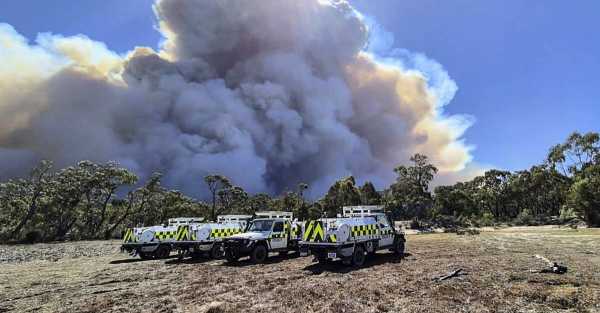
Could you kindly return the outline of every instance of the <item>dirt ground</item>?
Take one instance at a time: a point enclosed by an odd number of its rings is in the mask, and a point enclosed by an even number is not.
[[[338,263],[320,266],[313,262],[311,257],[287,258],[271,257],[267,264],[254,265],[244,262],[232,267],[220,260],[179,261],[175,259],[144,261],[119,253],[119,241],[107,241],[5,246],[0,246],[0,312],[271,312],[600,312],[600,229],[563,229],[543,227],[529,227],[485,231],[478,235],[435,234],[409,235],[407,243],[408,256],[400,262],[389,253],[381,253],[370,260],[364,268],[353,270]],[[564,275],[533,273],[547,266],[533,255],[536,253],[568,265],[568,273]],[[461,267],[467,274],[440,282],[431,279]]]

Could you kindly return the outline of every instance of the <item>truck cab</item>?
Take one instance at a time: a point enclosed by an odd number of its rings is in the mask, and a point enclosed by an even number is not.
[[[260,212],[256,214],[257,217],[249,223],[245,232],[240,234],[234,235],[224,239],[223,246],[226,259],[230,262],[234,262],[242,257],[249,256],[253,263],[262,263],[266,261],[269,253],[276,252],[286,256],[291,251],[298,251],[298,246],[299,238],[292,235],[292,212],[272,212]]]

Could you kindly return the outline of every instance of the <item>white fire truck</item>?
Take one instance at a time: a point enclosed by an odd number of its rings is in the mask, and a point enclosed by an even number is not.
[[[281,255],[286,255],[291,251],[298,251],[299,247],[298,245],[302,231],[302,224],[294,221],[292,212],[268,211],[270,212],[257,212],[255,217],[249,224],[245,232],[224,239],[223,244],[225,256],[228,262],[235,262],[242,257],[249,256],[253,263],[262,263],[266,261],[270,252],[277,252]]]
[[[403,233],[396,230],[392,220],[383,212],[383,208],[379,206],[349,206],[343,208],[343,215],[336,218],[325,218],[311,221],[307,221],[300,244],[301,255],[312,254],[318,262],[340,259],[346,264],[358,267],[363,266],[367,255],[371,255],[380,250],[387,250],[392,251],[400,258],[404,256],[405,238]]]
[[[191,218],[182,217],[169,219],[167,225],[152,226],[148,227],[132,228],[127,229],[123,238],[123,243],[121,247],[121,251],[126,251],[134,256],[139,255],[142,259],[165,258],[169,257],[172,249],[171,243],[182,237],[184,229],[193,225],[199,225],[203,222],[203,218],[193,217]]]

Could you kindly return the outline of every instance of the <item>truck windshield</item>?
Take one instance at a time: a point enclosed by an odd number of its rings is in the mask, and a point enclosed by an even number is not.
[[[272,226],[273,222],[272,220],[258,220],[252,222],[249,228],[249,231],[259,231],[261,232],[266,231],[270,231]]]

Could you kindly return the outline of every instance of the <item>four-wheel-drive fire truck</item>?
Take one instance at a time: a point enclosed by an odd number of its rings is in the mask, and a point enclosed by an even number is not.
[[[171,243],[172,247],[178,251],[179,258],[190,256],[194,257],[206,254],[211,258],[221,258],[223,251],[221,244],[223,239],[233,235],[241,233],[244,231],[252,217],[251,215],[223,215],[217,217],[217,222],[187,225],[182,227],[181,232],[181,236],[178,236],[175,241]]]
[[[121,248],[122,251],[126,251],[134,255],[139,255],[142,259],[165,258],[169,257],[172,249],[171,243],[183,237],[188,226],[202,225],[203,218],[189,218],[181,217],[169,219],[167,225],[152,226],[150,227],[130,228],[126,230]]]
[[[405,239],[404,234],[396,230],[391,219],[385,214],[381,206],[350,206],[343,208],[343,215],[336,218],[325,218],[306,222],[300,246],[301,255],[313,254],[316,261],[323,262],[340,259],[346,264],[358,267],[363,265],[367,255],[375,254],[378,250],[391,250],[399,257],[403,257]]]
[[[231,236],[223,240],[223,245],[225,256],[228,262],[235,262],[240,258],[248,255],[253,263],[262,263],[266,261],[270,252],[277,252],[281,255],[286,255],[291,251],[298,251],[299,247],[298,245],[302,231],[302,224],[292,221],[293,217],[292,212],[284,212],[271,211],[267,212],[256,212],[256,218],[251,221],[244,233]]]

